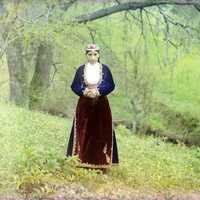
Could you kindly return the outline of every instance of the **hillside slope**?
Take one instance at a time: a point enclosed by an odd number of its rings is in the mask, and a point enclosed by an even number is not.
[[[199,191],[200,187],[200,173],[199,169],[200,163],[200,153],[199,148],[190,148],[180,145],[167,144],[157,138],[134,135],[122,126],[119,126],[116,131],[120,160],[120,165],[109,169],[105,174],[97,170],[88,170],[75,167],[77,161],[76,158],[66,159],[64,155],[66,148],[66,144],[71,125],[71,121],[64,119],[37,112],[33,112],[10,105],[0,104],[0,134],[1,138],[0,143],[1,148],[0,153],[0,174],[1,196],[10,195],[23,195],[38,196],[42,197],[47,196],[54,196],[58,194],[85,196],[97,194],[106,196],[123,198],[138,195],[141,191],[180,192],[188,193]]]

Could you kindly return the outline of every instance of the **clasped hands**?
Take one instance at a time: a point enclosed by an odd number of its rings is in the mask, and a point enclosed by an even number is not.
[[[91,98],[93,98],[98,97],[100,94],[97,88],[98,87],[86,87],[83,94],[85,94],[83,95]]]

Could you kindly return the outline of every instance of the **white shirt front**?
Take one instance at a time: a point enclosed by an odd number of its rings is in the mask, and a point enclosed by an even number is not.
[[[85,75],[84,74],[86,81],[89,85],[93,85],[98,84],[101,78],[101,74],[100,69],[101,71],[100,65],[99,63],[91,64],[92,63],[87,63],[85,66],[85,73],[84,71]]]

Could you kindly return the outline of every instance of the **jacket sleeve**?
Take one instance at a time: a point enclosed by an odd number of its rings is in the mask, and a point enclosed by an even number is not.
[[[83,94],[83,92],[85,88],[85,84],[83,82],[83,70],[80,70],[83,68],[79,67],[80,68],[76,71],[74,79],[71,85],[71,88],[73,92],[79,96],[82,96]]]
[[[107,66],[105,65],[103,65],[103,77],[102,81],[98,87],[98,88],[100,95],[106,96],[107,95],[113,91],[115,87],[115,86],[111,72]]]

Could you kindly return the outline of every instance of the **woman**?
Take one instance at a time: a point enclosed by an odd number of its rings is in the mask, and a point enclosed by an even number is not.
[[[102,169],[118,163],[118,156],[116,140],[114,131],[112,125],[112,118],[108,100],[107,95],[114,90],[115,86],[113,80],[112,75],[108,67],[104,64],[100,63],[99,55],[100,51],[99,47],[95,44],[89,44],[86,49],[86,55],[88,62],[85,64],[80,66],[76,72],[74,79],[72,83],[71,87],[74,93],[80,96],[78,102],[71,132],[69,140],[67,152],[67,156],[78,155],[82,167],[97,168]]]

